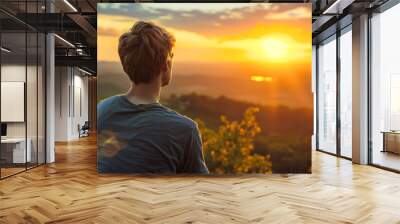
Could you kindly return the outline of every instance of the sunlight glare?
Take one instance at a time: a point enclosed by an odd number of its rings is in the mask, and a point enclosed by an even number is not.
[[[273,61],[282,61],[286,59],[287,59],[288,55],[289,45],[288,43],[282,40],[275,38],[266,38],[261,42],[261,46],[264,51],[265,56],[268,60]]]
[[[272,77],[267,76],[263,76],[255,75],[250,77],[251,81],[260,82],[270,82],[272,81]]]

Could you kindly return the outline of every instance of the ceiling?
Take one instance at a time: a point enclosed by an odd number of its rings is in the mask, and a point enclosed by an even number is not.
[[[0,3],[0,22],[2,33],[2,45],[13,51],[7,53],[7,60],[15,62],[23,60],[26,55],[28,59],[34,57],[37,50],[36,46],[30,43],[33,36],[37,36],[37,33],[50,32],[57,34],[55,38],[55,44],[56,66],[77,66],[96,75],[96,61],[97,57],[96,44],[96,31],[97,23],[96,8],[97,0],[50,0],[46,6],[46,1],[2,0]],[[25,42],[27,38],[28,46]],[[36,35],[29,34],[31,32]],[[25,34],[26,30],[28,34]]]
[[[59,36],[55,39],[56,51],[56,65],[61,65],[78,66],[94,74],[96,73],[97,48],[96,43],[96,33],[97,25],[96,4],[99,2],[135,2],[131,0],[48,0],[47,7],[45,0],[25,1],[27,0],[1,0],[0,5],[0,24],[3,32],[9,34],[3,35],[4,41],[2,41],[4,47],[8,43],[9,48],[14,48],[14,55],[25,55],[24,49],[25,43],[24,33],[27,28],[28,31],[51,32],[55,33]],[[264,0],[240,1],[236,2],[275,2],[312,3],[313,15],[313,40],[317,41],[331,32],[336,32],[332,27],[339,23],[337,21],[346,21],[345,17],[351,22],[351,17],[367,10],[372,9],[386,2],[388,0],[288,0],[284,1],[276,0],[262,1]],[[136,0],[137,2],[167,2],[162,0],[156,1],[142,1]],[[32,51],[34,45],[29,44],[28,53]],[[208,2],[222,2],[220,0]],[[196,0],[192,0],[189,2],[196,2]],[[345,26],[345,22],[341,23]]]

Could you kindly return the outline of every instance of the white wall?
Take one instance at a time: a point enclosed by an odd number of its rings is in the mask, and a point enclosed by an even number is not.
[[[7,82],[1,81],[1,108],[5,108],[1,110],[1,122],[24,122],[25,94],[25,82]],[[34,108],[36,108],[36,104],[35,106]]]
[[[76,74],[77,70],[74,70],[75,75],[74,76],[74,81],[73,83],[74,89],[72,98],[74,99],[72,111],[72,118],[74,118],[70,121],[72,122],[71,127],[72,127],[71,134],[75,138],[77,138],[79,134],[78,131],[78,125],[82,126],[85,122],[86,121],[88,121],[88,78],[81,75],[83,74],[79,72],[78,75]]]
[[[68,110],[69,106],[68,101],[69,100],[68,91],[70,81],[69,72],[69,68],[65,67],[56,67],[55,70],[55,114],[54,112],[55,118],[55,141],[68,141],[68,120],[69,114]]]
[[[1,81],[11,81],[26,82],[25,78],[26,74],[26,70],[25,64],[23,65],[14,64],[14,65],[10,64],[8,65],[2,65],[1,68]],[[10,137],[25,137],[25,122],[7,122],[7,136]],[[29,75],[35,68],[31,66],[27,66],[28,72]],[[33,96],[37,97],[36,96],[36,92],[34,93],[27,93],[27,97]],[[5,110],[8,108],[1,108],[1,110]],[[28,116],[28,120],[32,120],[29,118]]]
[[[24,65],[20,65],[16,64],[12,65],[11,64],[9,65],[2,65],[1,68],[1,81],[12,81],[25,82],[25,76],[26,72],[25,70],[26,68],[24,63]],[[10,137],[25,137],[25,123],[23,122],[10,122],[12,123],[7,123],[7,136]],[[32,69],[32,67],[28,67],[28,70]],[[1,108],[1,110],[6,110],[6,108]]]
[[[82,126],[85,121],[88,121],[88,78],[82,75],[85,75],[75,68],[67,67],[56,67],[56,75],[55,108],[55,124],[56,126],[55,141],[70,141],[79,138],[78,125]]]

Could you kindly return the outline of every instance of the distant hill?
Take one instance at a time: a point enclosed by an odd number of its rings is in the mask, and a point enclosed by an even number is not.
[[[313,114],[311,109],[293,109],[283,106],[263,106],[222,97],[215,98],[203,95],[192,94],[178,96],[172,95],[171,97],[162,99],[162,103],[185,115],[195,119],[200,119],[205,122],[206,126],[210,128],[217,129],[220,124],[220,115],[225,115],[231,120],[242,120],[243,112],[248,108],[254,106],[259,107],[260,111],[256,115],[256,119],[262,130],[255,143],[255,152],[259,154],[271,155],[272,167],[274,173],[300,173],[309,172],[311,168],[311,138],[313,126]]]
[[[250,107],[254,106],[260,108],[260,112],[255,115],[262,128],[262,134],[265,135],[283,135],[281,134],[296,136],[311,136],[313,129],[313,113],[312,109],[302,108],[291,108],[284,106],[264,106],[257,104],[240,101],[221,96],[216,98],[193,93],[191,94],[178,96],[174,95],[168,98],[162,98],[163,103],[180,112],[193,118],[197,117],[203,119],[209,126],[215,127],[220,124],[219,119],[220,115],[224,115],[233,120],[240,120],[242,117],[245,110]]]
[[[120,63],[112,62],[98,62],[97,71],[98,71],[97,82],[97,96],[99,100],[106,98],[110,96],[126,92],[130,85],[130,81],[128,77],[124,73]]]
[[[167,97],[173,94],[180,95],[193,93],[193,92],[214,97],[225,96],[232,99],[266,105],[285,105],[291,108],[313,108],[313,102],[311,88],[311,75],[306,72],[297,75],[279,74],[269,74],[272,78],[272,82],[255,82],[250,80],[250,75],[240,75],[236,74],[228,75],[224,73],[219,75],[215,71],[211,74],[207,72],[201,73],[201,71],[195,70],[198,74],[189,68],[183,71],[174,67],[172,80],[169,86],[163,88],[162,95]],[[116,62],[98,62],[98,96],[100,100],[109,96],[125,92],[129,88],[130,82],[128,78],[124,73],[120,64]]]

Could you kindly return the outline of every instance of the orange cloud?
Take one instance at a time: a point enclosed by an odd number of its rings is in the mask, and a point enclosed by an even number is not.
[[[297,8],[292,9],[282,12],[280,12],[270,13],[264,16],[265,19],[282,20],[299,19],[304,19],[311,18],[311,11],[309,7],[299,7]]]
[[[98,27],[97,31],[97,35],[106,36],[118,36],[122,33],[117,30],[118,29],[107,27]]]

